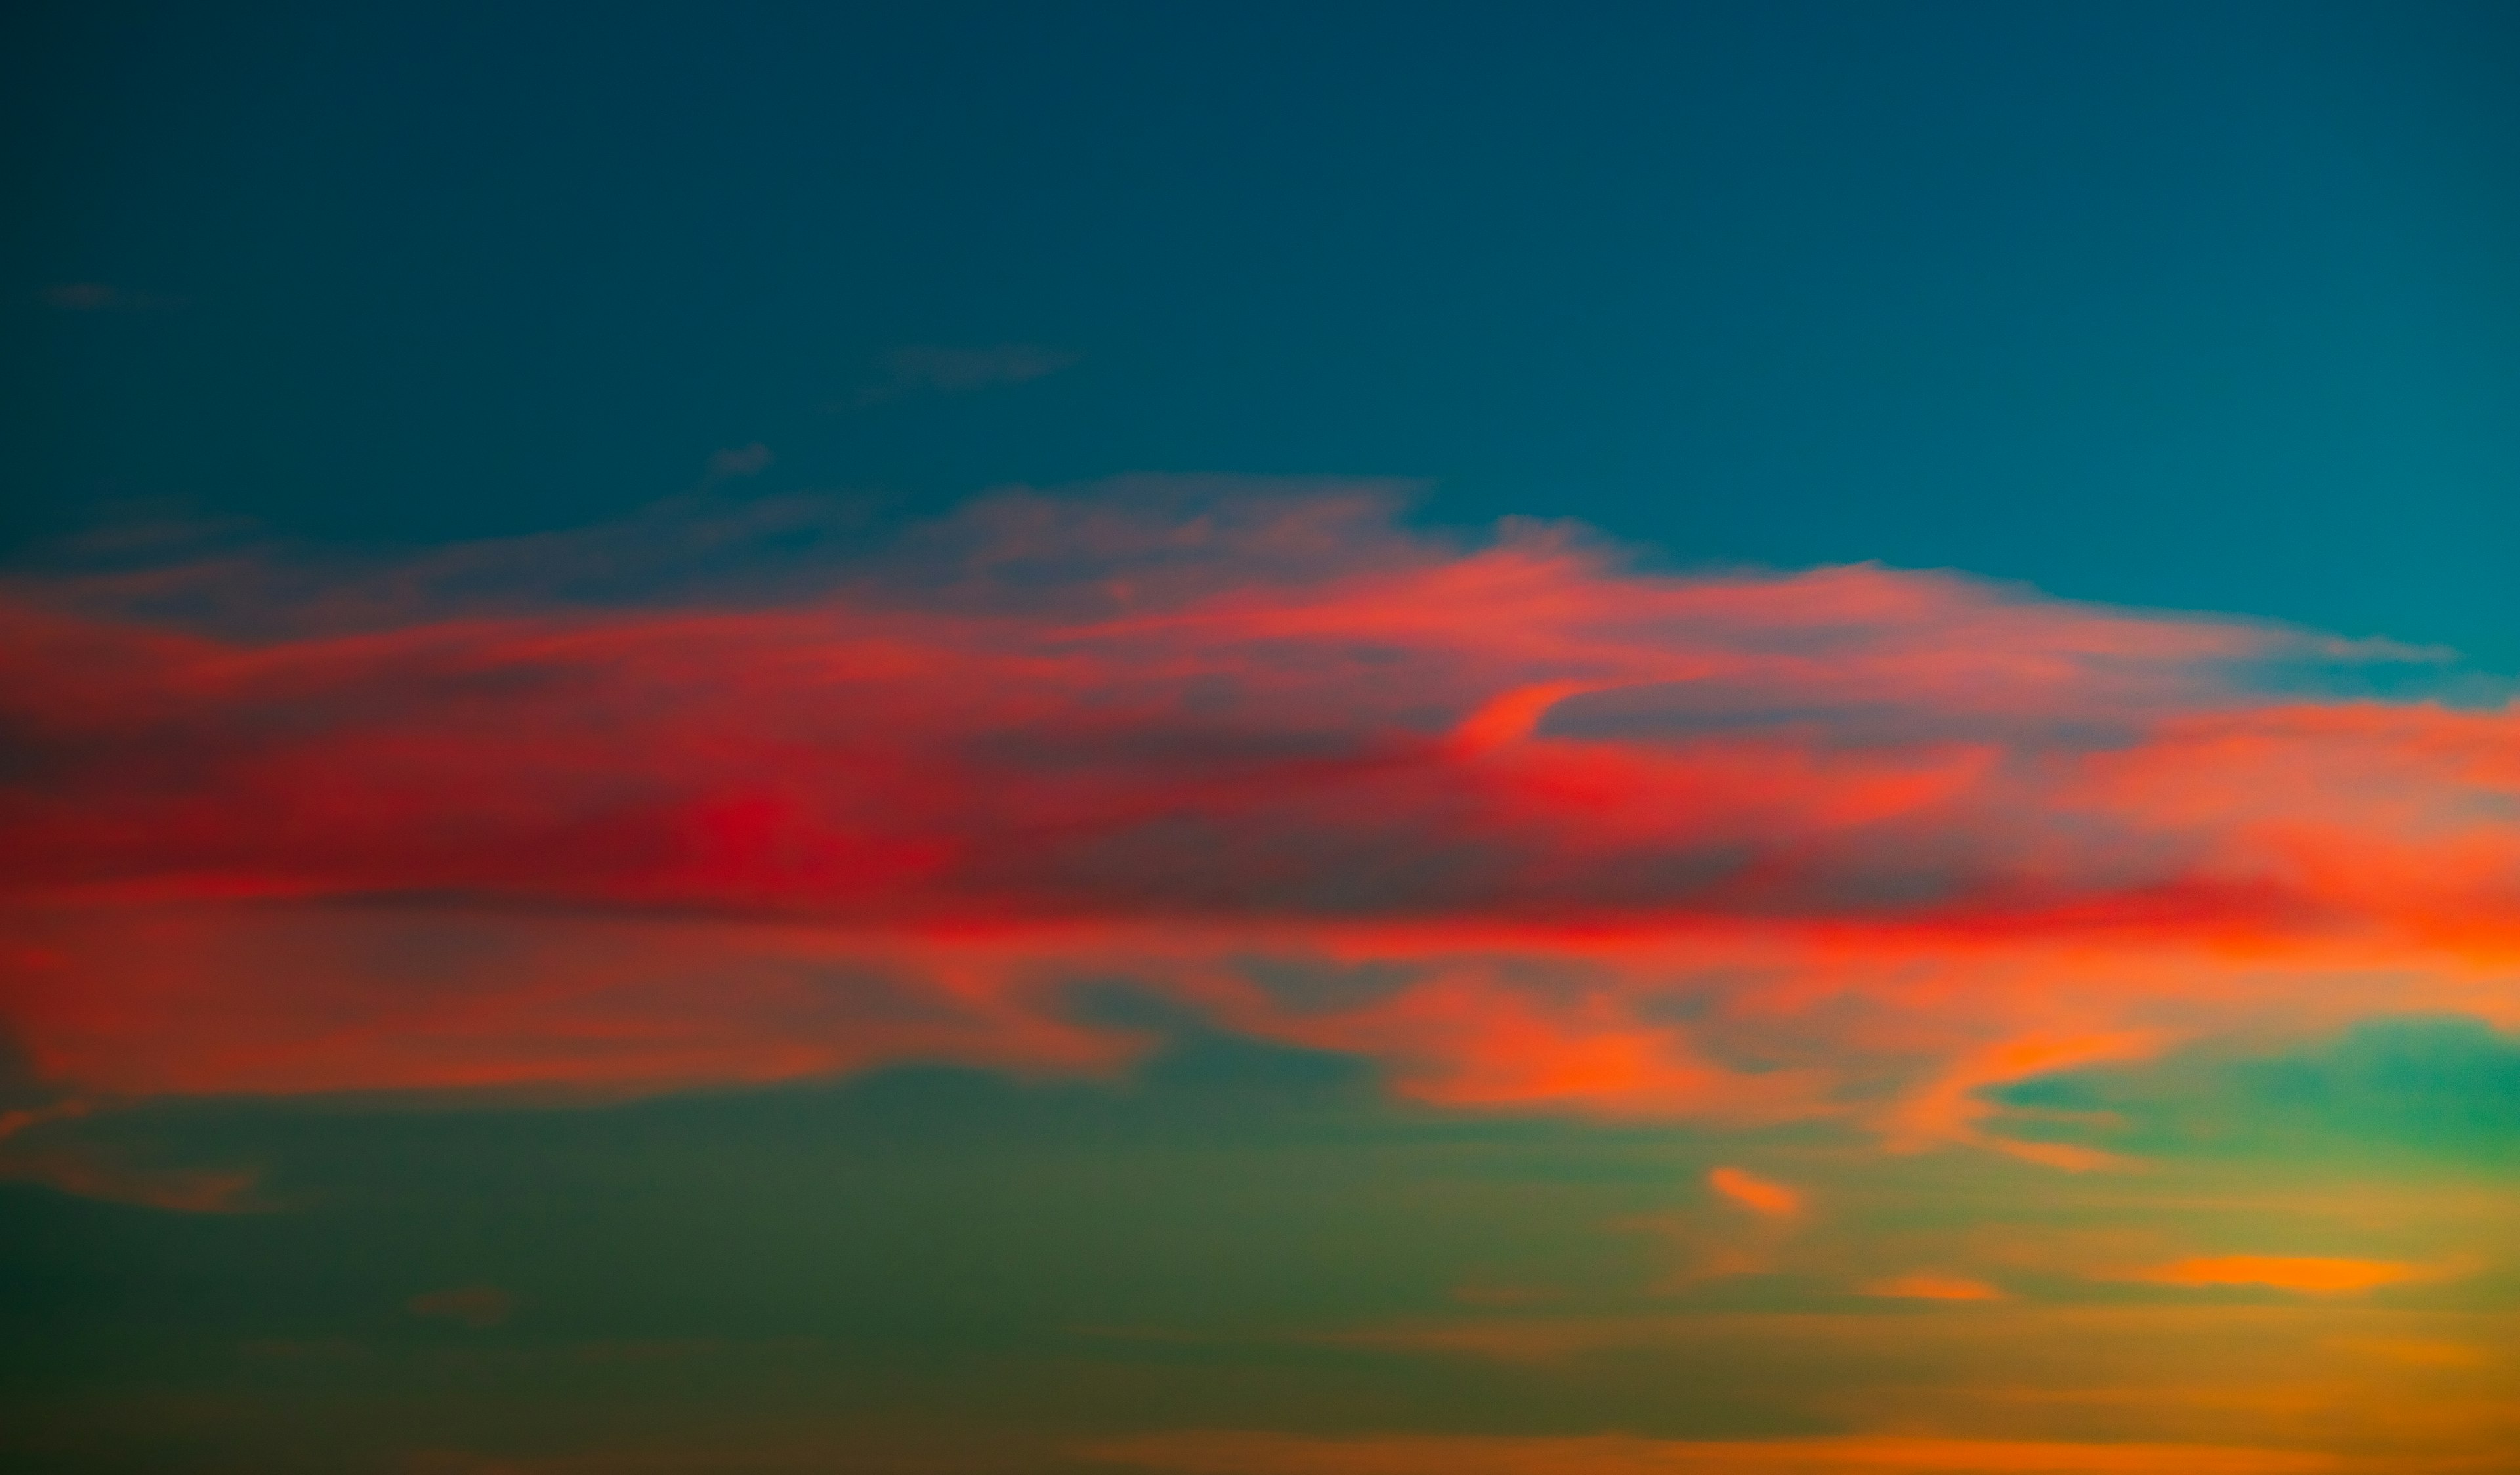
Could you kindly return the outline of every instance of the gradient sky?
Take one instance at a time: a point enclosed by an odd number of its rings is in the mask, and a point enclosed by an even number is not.
[[[20,5],[0,21],[0,1460],[26,1470],[529,1475],[1741,1475],[2520,1472],[2520,17],[2505,5],[146,7]]]

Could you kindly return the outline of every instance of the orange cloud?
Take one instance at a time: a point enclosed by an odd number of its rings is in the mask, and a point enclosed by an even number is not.
[[[2124,1166],[2124,1160],[2105,1152],[2073,1144],[2020,1140],[1988,1132],[1980,1124],[2001,1115],[2001,1109],[1981,1096],[1985,1089],[2058,1071],[2141,1058],[2158,1050],[2163,1037],[2154,1032],[2119,1031],[2069,1035],[2041,1035],[2002,1041],[1958,1059],[1893,1108],[1882,1121],[1894,1149],[1912,1151],[1946,1141],[1981,1146],[2073,1173]]]
[[[1719,1167],[1708,1172],[1707,1182],[1713,1190],[1738,1205],[1763,1216],[1783,1218],[1798,1215],[1804,1207],[1803,1195],[1794,1189],[1731,1167]]]
[[[1906,1471],[1937,1475],[2308,1475],[2356,1468],[2340,1457],[2314,1452],[2213,1446],[2150,1444],[2082,1444],[1884,1436],[1739,1441],[1655,1440],[1617,1435],[1566,1438],[1491,1436],[1374,1435],[1334,1438],[1254,1433],[1195,1432],[1144,1436],[1101,1444],[1081,1452],[1092,1458],[1173,1475],[1850,1475]]]
[[[2432,1278],[2442,1273],[2437,1268],[2399,1262],[2337,1258],[2241,1255],[2186,1259],[2133,1272],[2126,1278],[2175,1286],[2261,1286],[2315,1295],[2352,1295],[2388,1285]]]

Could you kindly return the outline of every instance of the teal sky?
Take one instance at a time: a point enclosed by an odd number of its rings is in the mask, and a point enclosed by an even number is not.
[[[2520,1475],[2520,10],[2503,3],[1945,4],[21,5],[0,25],[0,1467],[60,1475]]]
[[[0,448],[13,548],[139,507],[242,519],[282,536],[417,541],[594,522],[688,487],[716,449],[767,444],[766,488],[838,490],[933,508],[996,484],[1060,484],[1136,471],[1422,478],[1436,519],[1576,515],[1688,563],[1881,561],[2023,578],[2071,597],[2251,613],[2461,649],[2507,670],[2520,610],[2500,565],[2518,541],[2520,131],[2513,17],[2500,5],[1958,5],[1277,7],[612,6],[15,7],[6,45],[8,389]],[[895,381],[892,354],[1030,345],[1058,368],[1026,383]],[[110,288],[111,307],[47,308],[48,289]]]

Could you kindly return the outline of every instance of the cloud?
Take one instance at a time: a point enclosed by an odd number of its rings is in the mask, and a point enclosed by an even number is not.
[[[1863,1294],[1875,1298],[1970,1302],[2006,1300],[2006,1293],[1983,1280],[1935,1272],[1915,1272],[1868,1282],[1862,1287]]]
[[[2200,1445],[2062,1443],[1889,1436],[1715,1441],[1660,1440],[1621,1435],[1579,1437],[1453,1436],[1393,1434],[1329,1437],[1204,1431],[1141,1436],[1102,1443],[1084,1452],[1090,1458],[1175,1475],[1861,1475],[1865,1472],[1989,1472],[1994,1475],[2296,1475],[2362,1468],[2361,1464],[2315,1452]]]
[[[1746,1232],[1738,1222],[1714,1223],[1692,1215],[1667,1213],[1627,1216],[1611,1221],[1611,1229],[1647,1235],[1660,1242],[1662,1267],[1648,1287],[1654,1294],[1686,1295],[1711,1282],[1774,1272],[1779,1268],[1786,1236],[1793,1227],[1789,1216],[1753,1211],[1758,1214]]]
[[[1914,1151],[1942,1143],[1962,1143],[1986,1147],[2028,1161],[2073,1173],[2130,1167],[2119,1155],[2072,1143],[2023,1140],[1989,1132],[1982,1124],[2004,1115],[2005,1109],[1983,1096],[1987,1089],[2062,1071],[2146,1058],[2168,1042],[2162,1033],[2149,1031],[2106,1031],[2087,1034],[2042,1034],[2007,1039],[1960,1058],[1898,1101],[1881,1120],[1894,1150]]]
[[[2497,1360],[2493,1349],[2473,1343],[2436,1339],[2398,1337],[2338,1337],[2327,1339],[2325,1345],[2349,1353],[2374,1358],[2393,1363],[2423,1368],[2464,1368],[2488,1365]]]
[[[2343,1258],[2241,1255],[2186,1259],[2131,1272],[2126,1278],[2160,1284],[2185,1287],[2257,1286],[2315,1295],[2353,1295],[2389,1285],[2438,1278],[2449,1272],[2441,1268],[2397,1262]]]
[[[1803,1196],[1793,1189],[1731,1167],[1719,1167],[1708,1172],[1707,1182],[1712,1189],[1731,1201],[1759,1215],[1778,1218],[1789,1218],[1800,1214],[1804,1206]]]
[[[69,1195],[172,1213],[197,1214],[254,1213],[259,1207],[252,1198],[258,1175],[246,1171],[140,1169],[75,1146],[13,1150],[0,1154],[0,1180],[36,1183]]]
[[[756,441],[740,447],[720,449],[709,458],[703,477],[703,485],[715,485],[730,480],[748,478],[760,474],[777,458],[766,445]]]
[[[416,1316],[453,1320],[473,1329],[487,1329],[505,1322],[515,1311],[515,1298],[495,1285],[475,1284],[415,1296],[407,1304],[407,1310]]]
[[[2520,1025],[2520,710],[2320,700],[2273,684],[2329,645],[2266,623],[2091,607],[1959,576],[1860,566],[1773,575],[1647,574],[1583,529],[1516,522],[1470,540],[1411,530],[1384,488],[1204,483],[997,495],[884,541],[796,536],[831,526],[794,502],[682,511],[585,534],[443,549],[399,566],[333,570],[257,559],[0,585],[1,942],[31,962],[0,978],[0,1017],[56,1088],[128,1096],[382,1090],[602,1095],[817,1077],[922,1059],[1032,1072],[1119,1072],[1149,1040],[1075,1012],[1078,980],[1130,981],[1229,1032],[1372,1060],[1395,1095],[1432,1108],[1626,1121],[1844,1119],[1902,1150],[1969,1146],[2066,1170],[2122,1164],[2105,1143],[2029,1138],[1990,1094],[2046,1074],[2122,1066],[2218,1034],[2318,1030],[2417,1008]]]
[[[133,1166],[119,1155],[90,1143],[57,1139],[56,1133],[39,1133],[49,1139],[33,1145],[22,1138],[53,1124],[81,1121],[97,1111],[97,1102],[68,1096],[46,1104],[0,1111],[0,1180],[36,1183],[70,1195],[169,1212],[214,1214],[251,1212],[258,1207],[251,1201],[257,1175],[250,1172],[187,1170]]]
[[[78,1119],[87,1115],[94,1109],[93,1103],[76,1098],[67,1098],[43,1105],[0,1111],[0,1143],[4,1143],[22,1132],[50,1122]]]
[[[58,310],[75,312],[140,311],[174,305],[170,300],[153,294],[135,293],[104,283],[82,282],[62,284],[47,288],[38,296],[46,305]]]
[[[1037,345],[1008,344],[969,347],[912,346],[896,349],[886,356],[887,380],[863,392],[861,403],[871,403],[913,391],[960,393],[1038,380],[1074,364],[1078,355]]]
[[[63,310],[75,311],[94,311],[111,309],[123,304],[124,295],[112,286],[96,283],[62,284],[45,290],[42,296],[47,304]]]

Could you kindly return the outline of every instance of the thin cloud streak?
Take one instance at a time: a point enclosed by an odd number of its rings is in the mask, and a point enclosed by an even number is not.
[[[100,282],[72,282],[47,287],[37,297],[47,306],[59,311],[80,313],[139,312],[180,305],[177,300],[158,294],[136,292]]]
[[[1079,361],[1074,353],[1030,344],[1005,344],[981,346],[907,346],[885,355],[886,380],[860,392],[859,403],[867,406],[916,392],[957,394],[1031,382],[1058,373]]]
[[[1756,1214],[1774,1218],[1791,1218],[1800,1214],[1804,1207],[1803,1196],[1794,1189],[1731,1167],[1718,1167],[1707,1174],[1710,1187],[1729,1200]]]
[[[1142,1436],[1095,1446],[1092,1457],[1171,1475],[1860,1475],[1864,1472],[1988,1472],[1992,1475],[2303,1475],[2373,1467],[2315,1452],[2192,1445],[2067,1443],[1888,1436],[1726,1441],[1657,1440],[1630,1436],[1548,1437],[1404,1435],[1315,1437],[1257,1433],[1196,1432]]]
[[[2008,1299],[2002,1290],[1983,1280],[1935,1272],[1916,1272],[1869,1282],[1862,1287],[1862,1294],[1874,1298],[1955,1302],[1983,1302]]]
[[[2443,1278],[2457,1269],[2404,1263],[2348,1258],[2236,1255],[2187,1259],[2132,1272],[2127,1278],[2164,1285],[2189,1287],[2262,1287],[2314,1295],[2357,1295],[2394,1284]]]

